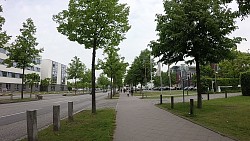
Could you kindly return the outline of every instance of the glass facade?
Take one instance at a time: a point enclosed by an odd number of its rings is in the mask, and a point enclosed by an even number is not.
[[[52,84],[56,84],[57,82],[57,77],[58,67],[58,63],[53,61],[52,62],[52,75],[51,79],[52,77],[51,81],[52,79]]]
[[[61,84],[66,84],[66,66],[65,65],[61,65]]]

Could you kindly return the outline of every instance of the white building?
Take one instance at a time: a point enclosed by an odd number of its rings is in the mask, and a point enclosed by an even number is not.
[[[14,62],[13,67],[7,68],[7,65],[3,64],[3,62],[8,56],[5,54],[7,53],[5,49],[1,48],[0,49],[0,92],[4,90],[13,91],[21,91],[22,77],[22,70],[18,68],[17,69]],[[41,68],[40,64],[41,62],[40,58],[37,59],[33,61],[36,61],[37,65],[30,67],[25,70],[25,74],[34,73],[40,74],[38,75],[41,76]],[[39,85],[35,85],[37,86],[34,86],[33,91],[39,91]],[[30,91],[30,89],[28,85],[27,84],[24,88],[25,91]]]
[[[48,87],[48,91],[62,91],[67,90],[67,84],[66,69],[67,69],[66,65],[61,64],[57,62],[53,61],[49,59],[43,59],[41,65],[41,78],[42,80],[46,78],[50,78],[52,84]]]

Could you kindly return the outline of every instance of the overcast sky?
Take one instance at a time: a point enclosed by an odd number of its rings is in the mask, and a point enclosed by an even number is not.
[[[19,29],[22,28],[22,23],[28,18],[32,18],[37,29],[36,37],[39,44],[37,48],[44,48],[44,52],[42,54],[42,59],[50,59],[66,65],[69,63],[74,56],[78,56],[85,65],[89,68],[91,67],[91,60],[92,50],[87,50],[82,46],[74,42],[69,41],[67,37],[57,32],[56,28],[57,24],[52,20],[52,16],[62,11],[67,9],[68,4],[69,0],[7,0],[1,2],[4,11],[2,15],[3,15],[6,21],[4,27],[8,34],[12,36],[12,42],[16,36],[20,34]],[[156,28],[155,15],[157,13],[163,13],[163,7],[162,0],[120,0],[121,3],[127,3],[130,7],[129,23],[132,27],[128,32],[126,36],[127,39],[122,42],[119,47],[121,48],[120,52],[121,56],[125,57],[125,61],[132,63],[135,57],[139,55],[142,50],[146,49],[149,42],[153,40],[157,39],[155,29]],[[242,21],[238,20],[237,24],[240,28],[231,36],[240,36],[249,39],[238,46],[238,50],[246,52],[250,47],[249,45],[250,41],[250,20],[248,19]],[[103,59],[102,50],[98,50],[97,54],[97,58]]]

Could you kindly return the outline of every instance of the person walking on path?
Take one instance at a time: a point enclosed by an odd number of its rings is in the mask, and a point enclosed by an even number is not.
[[[124,95],[120,95],[120,98],[118,102],[117,109],[117,113],[116,122],[117,126],[115,130],[114,137],[113,141],[234,141],[227,137],[221,135],[191,122],[174,115],[153,105],[151,102],[139,99],[135,97],[128,97]]]

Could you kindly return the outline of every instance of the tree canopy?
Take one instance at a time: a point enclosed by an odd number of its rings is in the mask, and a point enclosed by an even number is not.
[[[5,18],[0,15],[0,48],[4,48],[4,45],[8,43],[8,41],[10,38],[11,37],[7,35],[5,30],[4,32],[2,28],[5,22]],[[4,12],[3,11],[1,4],[0,7],[0,13]]]
[[[129,7],[125,4],[119,4],[118,1],[120,0],[107,0],[103,1],[97,0],[69,0],[68,10],[64,10],[56,15],[53,16],[53,20],[57,22],[59,25],[57,28],[58,32],[62,33],[62,34],[67,36],[70,41],[75,41],[83,45],[87,49],[93,49],[92,60],[92,113],[96,113],[95,90],[95,65],[96,49],[101,48],[105,48],[111,46],[118,46],[121,41],[125,38],[125,34],[130,28],[128,21]]]
[[[36,49],[36,47],[38,44],[36,41],[35,32],[36,34],[36,28],[31,18],[29,18],[23,23],[23,27],[24,28],[20,29],[21,35],[18,35],[16,39],[10,46],[6,46],[5,48],[8,52],[7,54],[8,58],[4,60],[4,64],[5,62],[8,66],[7,67],[14,67],[22,69],[22,73],[24,77],[25,70],[27,68],[35,65],[36,64],[37,64],[35,60],[40,56],[39,53],[40,53],[44,50],[42,49]],[[23,76],[22,79],[22,83],[21,98],[23,98],[23,88],[24,78]]]
[[[202,107],[200,83],[200,65],[208,63],[217,63],[221,60],[232,57],[231,51],[236,49],[236,44],[243,40],[239,37],[231,39],[228,35],[238,28],[235,25],[235,18],[237,17],[237,13],[233,12],[225,7],[219,0],[204,0],[206,1],[195,0],[191,1],[187,0],[182,0],[178,1],[172,0],[168,1],[164,1],[165,14],[158,14],[156,19],[157,23],[156,32],[157,30],[159,38],[155,41],[151,41],[150,45],[152,49],[152,54],[156,57],[161,57],[160,61],[166,64],[170,64],[187,59],[186,63],[195,63],[196,65],[197,82],[198,104],[198,108]]]

